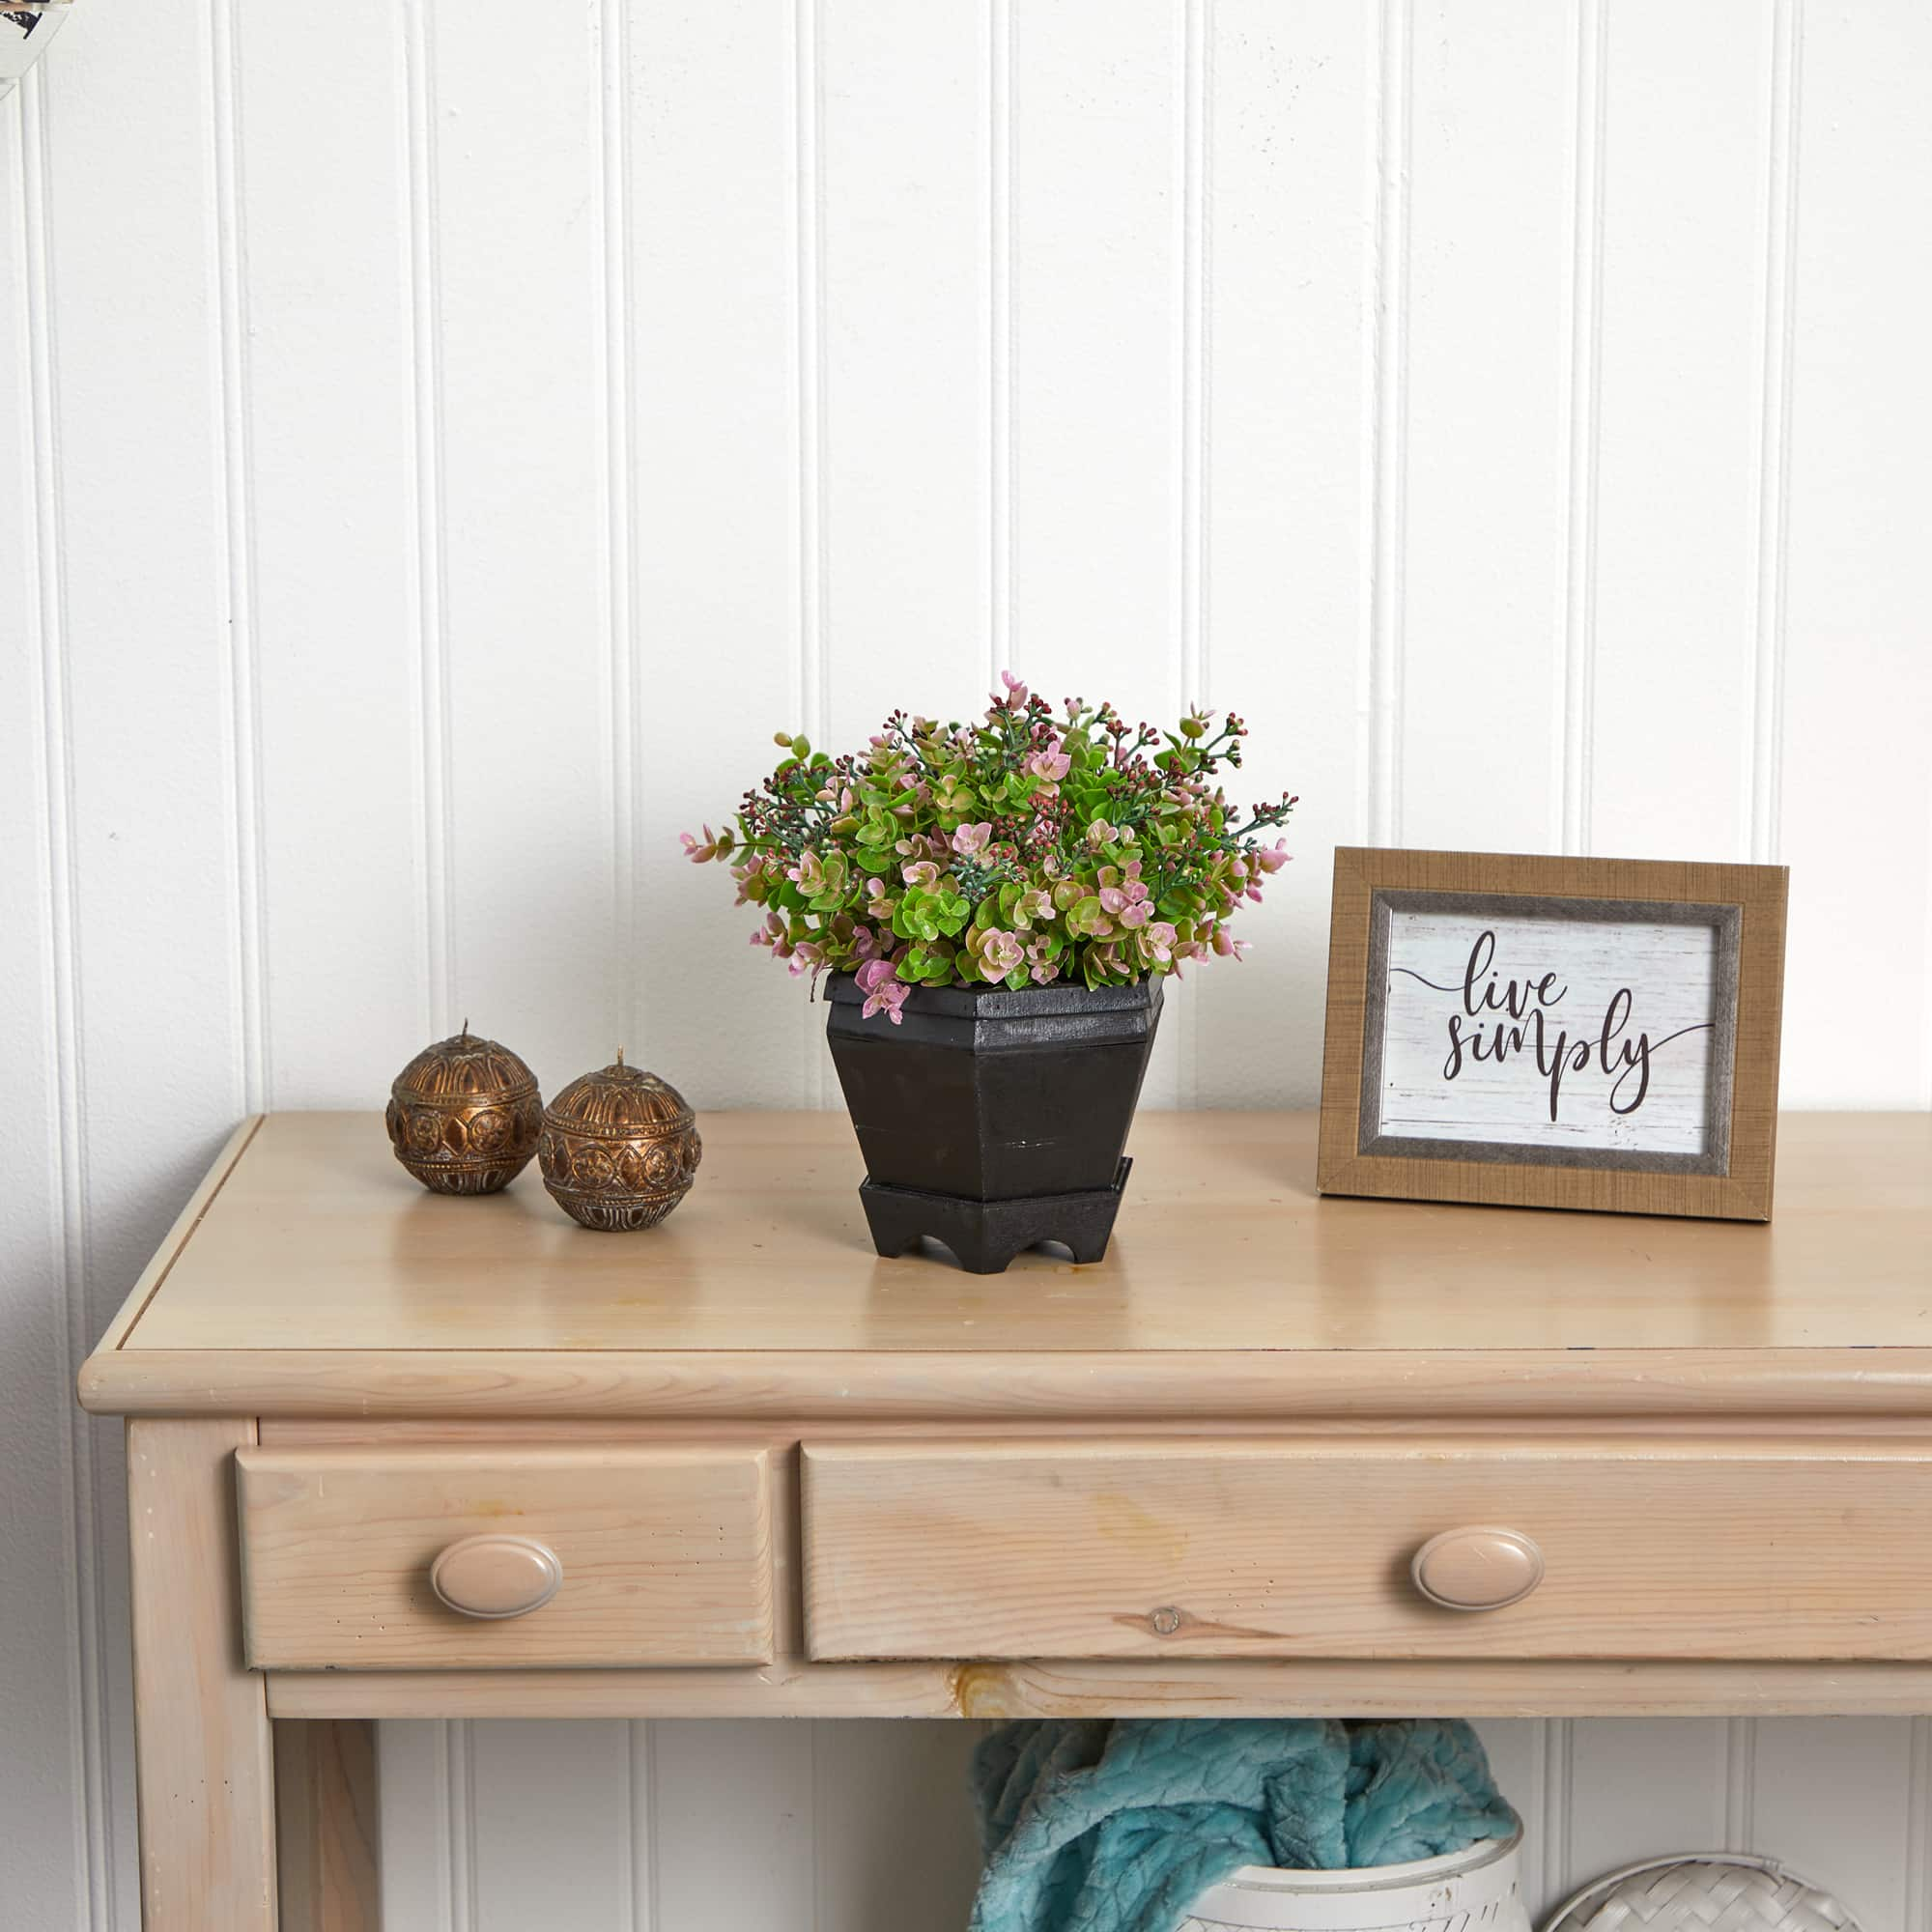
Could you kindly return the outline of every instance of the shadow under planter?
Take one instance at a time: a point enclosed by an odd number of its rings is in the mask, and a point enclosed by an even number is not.
[[[998,1273],[1023,1249],[1048,1241],[1065,1242],[1078,1263],[1103,1258],[1131,1162],[1122,1156],[1161,1011],[1161,980],[1094,988],[1056,984],[1015,992],[1002,987],[915,987],[903,1003],[901,1024],[862,1016],[864,995],[850,976],[837,975],[829,986],[828,1041],[868,1173],[861,1193],[877,1252],[895,1257],[927,1236],[947,1245],[968,1272]]]

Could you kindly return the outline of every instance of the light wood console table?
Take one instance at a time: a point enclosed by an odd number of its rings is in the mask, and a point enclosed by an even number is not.
[[[394,1163],[376,1116],[288,1113],[248,1121],[234,1135],[80,1378],[86,1406],[127,1416],[146,1932],[366,1932],[376,1924],[370,1719],[498,1716],[1932,1712],[1932,1116],[1787,1116],[1771,1227],[1315,1198],[1313,1119],[1279,1115],[1145,1116],[1113,1254],[1091,1269],[1031,1254],[999,1278],[869,1253],[851,1131],[840,1116],[712,1115],[698,1187],[661,1231],[629,1236],[584,1233],[553,1209],[532,1168],[501,1197],[430,1197]],[[1437,1607],[1410,1579],[1418,1548],[1460,1529],[1508,1529],[1544,1566],[1521,1600],[1474,1613]],[[444,1588],[472,1610],[512,1608],[554,1569],[561,1585],[527,1615],[467,1615],[431,1588],[437,1559]],[[1444,1575],[1482,1597],[1490,1544],[1476,1538]]]

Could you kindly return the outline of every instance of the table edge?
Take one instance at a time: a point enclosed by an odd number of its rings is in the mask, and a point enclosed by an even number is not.
[[[1075,1351],[541,1351],[124,1350],[102,1347],[80,1369],[79,1402],[93,1413],[310,1417],[746,1418],[829,1420],[1221,1419],[1780,1415],[1932,1416],[1932,1349],[1869,1347],[1689,1350]]]

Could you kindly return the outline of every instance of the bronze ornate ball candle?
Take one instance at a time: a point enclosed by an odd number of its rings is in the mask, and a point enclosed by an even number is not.
[[[431,1191],[456,1195],[487,1194],[501,1189],[526,1165],[535,1151],[542,1122],[542,1104],[536,1076],[519,1056],[497,1042],[470,1035],[467,1019],[461,1034],[429,1046],[409,1064],[394,1083],[385,1120],[396,1157]]]
[[[621,1048],[613,1065],[582,1076],[558,1093],[544,1111],[538,1154],[545,1184],[562,1208],[584,1227],[606,1231],[652,1229],[668,1216],[692,1186],[703,1151],[692,1110],[673,1088],[654,1074],[624,1065]]]

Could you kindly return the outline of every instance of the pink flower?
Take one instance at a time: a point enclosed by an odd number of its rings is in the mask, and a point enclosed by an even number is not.
[[[695,864],[707,862],[719,856],[719,841],[711,827],[707,823],[703,828],[703,838],[701,842],[688,832],[680,835],[683,849],[688,859]]]
[[[953,851],[961,856],[971,858],[983,854],[990,840],[992,830],[991,822],[980,822],[976,824],[962,824],[953,833],[951,840]]]
[[[1057,963],[1046,956],[1046,941],[1037,939],[1027,947],[1030,975],[1035,983],[1046,984],[1059,977],[1060,969]]]
[[[874,878],[867,880],[867,904],[866,909],[868,917],[878,920],[890,920],[893,909],[886,895],[887,888],[881,879]]]
[[[1025,951],[1015,934],[995,928],[986,930],[980,951],[982,970],[988,980],[1003,979],[1023,963]]]
[[[902,878],[905,884],[911,887],[929,890],[937,885],[939,877],[939,868],[931,860],[922,860],[907,864],[902,868]]]
[[[1238,962],[1248,949],[1250,942],[1235,938],[1228,933],[1225,926],[1217,923],[1213,930],[1211,942],[1214,952],[1222,957],[1233,957]]]
[[[1050,783],[1056,784],[1066,778],[1070,769],[1070,756],[1061,749],[1063,741],[1056,735],[1049,739],[1047,748],[1034,753],[1026,760],[1025,770]]]
[[[1009,670],[1002,670],[1001,677],[1005,692],[1004,697],[1000,693],[992,694],[995,705],[1004,704],[1007,708],[1016,711],[1023,709],[1027,702],[1028,687]]]
[[[902,1025],[901,1009],[911,988],[895,980],[893,962],[882,959],[871,959],[861,966],[854,977],[858,984],[867,996],[862,1009],[862,1017],[869,1018],[883,1012],[894,1025]]]
[[[1144,942],[1151,957],[1155,963],[1165,966],[1173,964],[1177,934],[1177,928],[1169,922],[1156,922],[1148,927],[1144,935]]]
[[[1272,874],[1291,860],[1292,855],[1285,850],[1285,841],[1278,841],[1274,847],[1259,847],[1252,856],[1265,873]]]

